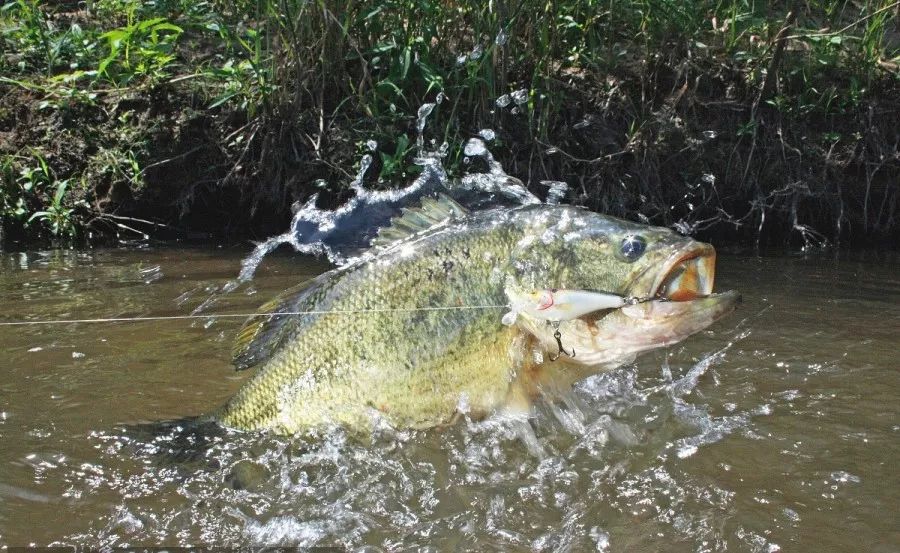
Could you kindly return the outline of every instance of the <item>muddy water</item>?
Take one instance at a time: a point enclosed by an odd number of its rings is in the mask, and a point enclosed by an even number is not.
[[[707,551],[897,551],[900,547],[900,469],[900,376],[898,358],[900,339],[900,258],[895,254],[761,257],[720,256],[717,289],[740,288],[746,300],[737,314],[678,346],[642,357],[634,365],[582,382],[572,403],[540,406],[528,427],[505,421],[463,422],[448,430],[424,432],[377,431],[370,444],[359,444],[335,430],[314,444],[263,435],[206,431],[188,435],[147,422],[204,414],[222,403],[248,376],[229,369],[229,348],[240,319],[212,319],[0,328],[0,545],[334,545],[353,550],[369,545],[388,552],[430,545],[434,550]],[[128,249],[0,255],[0,320],[188,314],[209,299],[215,288],[237,273],[242,252],[222,250]],[[284,256],[267,260],[252,284],[207,306],[205,313],[242,313],[325,266],[305,258]]]

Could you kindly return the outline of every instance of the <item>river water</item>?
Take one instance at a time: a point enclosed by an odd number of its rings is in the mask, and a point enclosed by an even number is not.
[[[900,416],[900,276],[900,256],[891,253],[827,254],[800,256],[720,256],[716,289],[740,289],[745,300],[737,313],[679,345],[640,357],[635,364],[581,382],[572,405],[540,405],[528,429],[500,420],[465,421],[445,430],[403,432],[381,429],[364,445],[336,431],[313,443],[252,433],[211,432],[201,446],[153,421],[200,415],[216,408],[250,375],[230,369],[230,345],[241,319],[201,319],[0,328],[0,546],[287,545],[394,551],[430,546],[433,550],[702,551],[900,551]],[[204,313],[248,313],[279,291],[326,269],[323,263],[297,255],[268,258],[250,285],[208,303],[215,290],[238,272],[243,250],[138,248],[0,254],[0,320],[186,315],[206,302]]]

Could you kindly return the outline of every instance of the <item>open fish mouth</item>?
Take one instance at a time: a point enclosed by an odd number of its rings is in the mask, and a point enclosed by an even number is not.
[[[667,259],[652,285],[649,296],[653,298],[681,302],[709,296],[712,294],[715,276],[716,253],[712,246],[705,244],[694,244],[690,248],[677,251]]]
[[[604,362],[607,349],[613,346],[614,351],[635,353],[676,343],[705,328],[734,310],[741,300],[740,294],[734,291],[713,293],[716,253],[711,245],[693,242],[676,250],[654,271],[645,273],[630,287],[637,302],[618,309],[595,312],[581,318],[583,332],[580,337],[578,331],[568,340],[581,356],[576,360],[587,365]]]
[[[676,320],[682,320],[683,332],[676,333],[682,336],[701,329],[732,311],[741,300],[740,294],[733,291],[714,293],[716,251],[711,245],[694,242],[675,251],[661,264],[661,268],[653,273],[645,273],[632,287],[632,296],[638,302],[621,308],[621,313],[631,320],[641,319],[648,324],[665,320],[669,326]],[[585,315],[581,318],[595,334],[601,321],[616,310],[602,310]],[[665,339],[669,343],[675,340]]]
[[[700,243],[694,243],[679,249],[666,259],[649,288],[649,292],[639,304],[623,307],[622,313],[630,318],[648,321],[667,321],[665,326],[681,327],[674,334],[685,335],[698,331],[732,311],[741,301],[741,295],[734,291],[714,293],[716,251],[711,245]],[[672,343],[668,337],[665,342]]]

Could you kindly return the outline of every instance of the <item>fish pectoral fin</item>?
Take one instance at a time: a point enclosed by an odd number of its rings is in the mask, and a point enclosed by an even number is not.
[[[247,319],[239,331],[232,347],[232,361],[237,370],[243,370],[254,366],[269,358],[274,353],[287,337],[292,336],[298,327],[299,318],[295,315],[287,315],[279,313],[293,313],[299,311],[302,303],[312,289],[321,282],[321,278],[313,278],[286,290],[259,308],[257,314]]]
[[[500,413],[517,416],[526,416],[531,414],[534,401],[533,388],[520,378],[511,383],[505,400],[500,409]]]
[[[540,383],[546,376],[543,364],[539,359],[544,356],[538,340],[532,335],[522,332],[513,343],[512,347],[517,351],[517,355],[513,355],[514,377],[510,382],[504,402],[499,409],[501,413],[512,415],[531,415],[534,402],[541,394]]]
[[[386,247],[398,241],[430,228],[451,218],[465,216],[469,211],[445,194],[441,194],[436,198],[427,197],[423,198],[419,207],[403,208],[400,215],[391,219],[391,225],[379,229],[378,234],[371,242],[371,247]]]

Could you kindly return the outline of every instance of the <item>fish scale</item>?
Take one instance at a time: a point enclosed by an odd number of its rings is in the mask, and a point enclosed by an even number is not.
[[[600,321],[566,321],[560,327],[563,341],[579,344],[579,357],[556,364],[536,364],[530,349],[556,343],[549,326],[523,316],[515,326],[502,325],[503,309],[464,309],[473,306],[499,306],[507,303],[507,286],[545,288],[567,287],[641,296],[649,295],[659,272],[677,252],[702,245],[663,229],[639,225],[566,206],[532,206],[465,214],[461,207],[445,208],[432,200],[429,214],[408,210],[398,228],[407,228],[407,237],[389,245],[379,245],[359,261],[321,276],[308,286],[266,304],[271,311],[316,312],[312,314],[251,319],[241,331],[235,360],[260,365],[257,372],[215,416],[223,425],[244,429],[266,428],[281,433],[300,433],[333,423],[361,431],[371,426],[375,415],[398,427],[429,427],[448,422],[461,406],[474,417],[508,406],[525,404],[545,384],[571,383],[574,375],[582,376],[615,366],[656,344],[641,342],[641,336],[662,336],[671,344],[674,335],[665,325],[677,324],[684,337],[707,325],[724,311],[712,300],[705,302],[702,321],[670,316],[657,328],[651,318],[636,323],[621,315],[605,317]],[[613,244],[638,232],[648,244],[646,254],[637,261],[616,254]],[[596,359],[595,367],[574,367],[583,359]],[[666,312],[690,315],[689,304]],[[631,330],[624,338],[625,350],[618,342],[620,329]],[[414,232],[416,220],[435,226]],[[402,235],[396,228],[379,237]],[[449,220],[439,220],[439,213],[451,213]]]
[[[374,261],[348,267],[299,306],[300,310],[337,311],[316,316],[299,335],[265,364],[258,373],[217,415],[225,425],[241,428],[270,427],[286,433],[338,421],[351,426],[365,425],[374,408],[399,425],[426,426],[441,423],[455,411],[461,391],[469,390],[475,404],[495,402],[508,385],[508,361],[505,352],[512,332],[502,331],[498,310],[427,311],[346,313],[374,309],[399,309],[438,305],[484,303],[486,296],[496,303],[504,303],[502,283],[490,283],[492,259],[472,252],[493,251],[501,241],[494,237],[487,239],[474,228],[462,233],[437,232],[418,243],[415,251],[425,253],[407,258],[401,248],[393,248]],[[302,376],[309,370],[313,386],[304,389]],[[482,395],[487,395],[486,401],[476,401]]]

